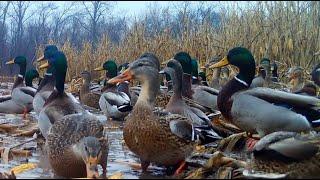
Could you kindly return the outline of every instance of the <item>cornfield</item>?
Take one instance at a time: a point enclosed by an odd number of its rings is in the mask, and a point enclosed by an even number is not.
[[[153,37],[146,37],[145,32],[146,27],[143,22],[136,23],[130,30],[120,44],[114,44],[104,35],[100,40],[96,49],[93,49],[90,42],[83,42],[82,49],[77,49],[71,46],[69,41],[64,42],[59,48],[65,53],[68,59],[68,67],[67,82],[78,76],[82,70],[87,70],[93,73],[93,69],[99,66],[107,59],[115,59],[118,64],[132,61],[139,57],[144,52],[152,52],[156,54],[161,62],[172,57],[179,51],[185,51],[199,60],[199,67],[205,64],[213,57],[218,55],[222,56],[226,54],[228,50],[236,46],[242,46],[250,49],[254,56],[257,63],[264,57],[268,57],[272,61],[276,61],[279,67],[280,75],[283,75],[290,66],[299,66],[303,67],[308,78],[312,67],[319,62],[319,56],[313,55],[320,50],[320,2],[280,2],[258,2],[254,5],[247,4],[246,8],[241,9],[237,4],[233,4],[231,8],[221,10],[221,23],[218,28],[212,28],[205,22],[196,30],[184,29],[183,34],[179,37],[173,37],[171,31],[170,27],[168,27]],[[40,57],[43,52],[43,46],[40,46],[37,51],[37,56]],[[98,73],[94,72],[93,77],[98,77]],[[56,44],[52,41],[47,44]]]

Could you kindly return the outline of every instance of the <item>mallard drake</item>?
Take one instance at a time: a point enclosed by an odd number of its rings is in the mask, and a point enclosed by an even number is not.
[[[279,173],[283,174],[287,178],[320,178],[319,170],[320,172],[320,154],[319,150],[320,142],[320,135],[311,133],[305,134],[301,134],[294,132],[285,132],[281,131],[279,132],[275,132],[264,137],[254,146],[253,152],[254,158],[249,162],[248,167],[249,171],[262,171],[266,173]]]
[[[54,88],[55,84],[55,79],[52,73],[53,73],[53,68],[51,67],[53,66],[49,67],[44,75],[44,77],[41,82],[34,97],[33,102],[33,108],[38,116],[43,107],[46,101],[52,92]]]
[[[145,172],[148,168],[150,161],[158,165],[172,166],[184,161],[187,156],[191,153],[195,145],[192,141],[193,137],[193,127],[191,122],[187,118],[177,114],[171,114],[165,111],[158,110],[154,110],[155,99],[160,87],[159,73],[160,64],[158,59],[154,54],[146,53],[130,64],[128,69],[121,74],[109,80],[108,83],[113,83],[113,84],[134,79],[140,81],[142,84],[141,92],[137,102],[132,111],[126,118],[124,125],[123,132],[124,139],[126,144],[131,151],[137,155],[140,159],[142,170]]]
[[[35,89],[38,89],[34,87],[33,86],[33,79],[38,78],[39,78],[39,74],[37,70],[35,69],[31,69],[27,71],[25,77],[25,83],[27,87],[31,87]]]
[[[240,72],[222,88],[218,96],[218,107],[224,117],[246,132],[257,133],[262,137],[273,132],[280,131],[294,131],[292,132],[308,131],[312,129],[308,120],[311,122],[320,118],[318,112],[320,100],[316,98],[284,92],[268,88],[259,87],[248,90],[255,74],[255,62],[251,53],[248,49],[240,47],[232,48],[228,53],[228,55],[219,62],[209,67],[211,68],[220,67],[230,64],[237,66]],[[279,106],[274,103],[291,106],[288,108]]]
[[[47,100],[42,111],[40,112],[39,127],[46,139],[46,148],[48,155],[50,164],[55,174],[65,177],[82,177],[86,176],[90,178],[98,177],[98,171],[97,167],[98,163],[102,165],[104,177],[106,174],[106,165],[108,150],[107,140],[103,132],[104,127],[100,122],[97,117],[87,112],[78,104],[73,101],[68,95],[64,93],[64,83],[67,70],[67,61],[65,56],[62,52],[58,51],[49,58],[50,65],[54,68],[55,88]],[[47,63],[39,67],[44,68],[49,66],[49,64]]]
[[[205,72],[199,72],[198,76],[199,78],[200,83],[201,81],[201,85],[205,86],[209,86],[207,82],[206,76]]]
[[[132,107],[130,103],[130,98],[126,92],[120,91],[125,89],[128,90],[128,87],[129,83],[127,82],[123,82],[123,83],[120,87],[122,88],[120,89],[116,86],[118,85],[108,84],[108,82],[104,88],[103,87],[103,92],[100,97],[99,102],[100,108],[108,118],[111,118],[115,120],[123,120],[124,117],[127,116],[132,109]],[[108,60],[102,65],[104,66],[94,69],[97,71],[105,70],[106,72],[106,76],[107,80],[116,76],[117,76],[117,67],[116,63],[112,60]]]
[[[63,52],[59,51],[55,51],[55,53],[52,53],[49,57],[45,54],[44,58],[38,60],[40,61],[44,59],[48,59],[48,62],[44,64],[39,67],[40,69],[50,67],[52,66],[54,70],[55,83],[55,87],[48,98],[47,98],[43,107],[39,114],[38,125],[43,136],[47,139],[48,132],[53,123],[66,115],[71,114],[81,113],[85,111],[80,103],[76,103],[75,98],[70,94],[65,94],[64,89],[65,78],[67,70],[67,62],[66,57]]]
[[[99,101],[101,94],[93,92],[90,91],[91,73],[87,71],[83,71],[82,73],[81,71],[81,76],[83,79],[83,83],[80,89],[80,94],[79,98],[82,103],[88,106],[98,109],[100,109],[99,105]]]
[[[25,86],[23,82],[25,76],[26,70],[27,61],[25,57],[23,56],[18,56],[13,60],[9,61],[5,64],[15,64],[19,65],[20,69],[20,72],[17,77],[12,88],[11,96],[7,96],[0,98],[0,113],[9,113],[24,114],[24,117],[26,117],[26,113],[30,112],[33,108],[32,103],[34,95],[35,97],[36,89],[33,89],[35,88]],[[26,80],[29,81],[31,80]]]
[[[178,52],[174,57],[175,60],[179,61],[182,66],[184,74],[183,77],[183,82],[182,95],[187,98],[191,99],[203,106],[211,109],[212,110],[217,110],[217,103],[216,105],[217,100],[217,96],[219,92],[218,90],[209,87],[197,85],[191,85],[191,79],[192,69],[191,58],[189,54],[185,52]]]

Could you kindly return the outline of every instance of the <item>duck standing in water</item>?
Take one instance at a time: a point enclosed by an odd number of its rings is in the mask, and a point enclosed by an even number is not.
[[[126,84],[122,84],[121,87],[123,87],[119,89],[117,85],[110,84],[106,83],[105,87],[103,88],[102,93],[99,100],[99,104],[100,108],[108,118],[112,118],[114,120],[123,120],[125,116],[127,116],[132,109],[132,107],[130,101],[130,97],[128,96],[129,90],[129,83],[127,82],[122,82]],[[110,79],[116,76],[117,76],[117,67],[116,63],[112,60],[108,60],[100,67],[95,69],[96,71],[100,71],[105,70],[106,72],[106,80]]]
[[[32,104],[33,98],[34,97],[36,93],[36,89],[35,89],[31,87],[25,86],[24,81],[26,70],[27,61],[25,57],[23,56],[18,56],[13,60],[9,61],[6,63],[7,65],[11,64],[15,64],[19,65],[20,69],[20,72],[17,77],[12,88],[11,96],[7,96],[3,97],[0,98],[0,113],[7,113],[14,114],[12,113],[19,114],[23,114],[23,117],[26,118],[26,114],[32,110],[33,108]],[[26,80],[29,81],[31,80]]]
[[[165,111],[155,110],[155,98],[159,91],[160,84],[159,77],[159,73],[160,64],[158,58],[154,55],[150,53],[144,53],[141,57],[130,64],[128,69],[116,77],[112,78],[108,82],[113,84],[134,79],[140,81],[142,84],[141,91],[138,100],[131,113],[126,118],[123,130],[123,134],[125,142],[129,149],[140,158],[142,169],[145,173],[151,161],[157,165],[174,166],[178,164],[185,165],[184,159],[193,151],[195,144],[192,140],[194,140],[196,134],[193,130],[192,122],[185,117],[177,114],[172,114]]]
[[[108,141],[105,137],[103,124],[99,120],[98,118],[85,110],[69,96],[64,91],[64,86],[67,69],[67,61],[63,52],[57,51],[48,59],[48,63],[40,66],[40,68],[46,68],[49,66],[53,68],[53,74],[55,78],[55,87],[48,99],[46,101],[44,107],[40,113],[38,122],[40,129],[46,140],[46,148],[48,155],[50,164],[56,175],[70,178],[81,177],[95,178],[99,176],[97,165],[100,164],[103,170],[103,176],[106,177],[106,168],[108,152]]]
[[[255,88],[248,90],[255,74],[255,62],[251,53],[248,49],[240,47],[232,48],[228,53],[228,55],[219,62],[211,66],[210,68],[221,67],[230,64],[237,66],[240,72],[222,88],[218,96],[218,107],[224,117],[244,131],[252,133],[258,133],[260,137],[262,137],[273,132],[280,131],[291,131],[295,132],[308,131],[312,129],[311,125],[316,125],[314,121],[320,119],[320,113],[318,112],[320,100],[316,98],[312,97],[288,93],[268,88]],[[277,106],[277,103],[291,105],[290,109],[285,107]],[[303,112],[300,115],[299,112]]]

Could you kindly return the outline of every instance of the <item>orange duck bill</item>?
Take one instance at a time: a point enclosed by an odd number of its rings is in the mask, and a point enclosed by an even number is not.
[[[130,68],[129,68],[124,71],[124,72],[117,76],[107,81],[109,82],[106,83],[113,84],[120,83],[125,81],[129,81],[129,80],[133,79],[133,76],[130,70]]]

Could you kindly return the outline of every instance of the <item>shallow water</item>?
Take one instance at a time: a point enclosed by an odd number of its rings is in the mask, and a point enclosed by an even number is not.
[[[148,174],[141,174],[141,169],[134,168],[131,164],[139,164],[138,160],[133,154],[126,146],[123,141],[122,126],[122,122],[106,121],[107,133],[108,138],[110,143],[107,167],[107,175],[109,176],[119,172],[122,174],[122,178],[130,178],[134,179],[145,178],[164,178],[164,169],[157,167],[151,167]],[[49,179],[55,177],[46,158],[42,151],[40,146],[34,141],[25,144],[19,147],[19,149],[26,148],[32,149],[32,156],[26,157],[20,157],[14,156],[7,165],[1,157],[0,162],[0,172],[9,172],[11,168],[28,162],[37,164],[37,168],[32,169],[16,175],[17,178],[44,178]],[[0,147],[8,147],[26,141],[32,137],[12,137],[12,134],[2,132],[0,135]],[[4,114],[0,114],[0,124],[3,123],[9,122],[16,125],[23,124],[22,115]],[[28,117],[31,121],[36,122],[35,113],[32,111]],[[100,113],[94,113],[102,120],[106,120],[105,116]],[[99,165],[99,172],[102,173],[101,167]],[[4,90],[0,88],[0,92],[4,92]]]

